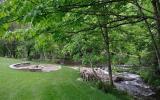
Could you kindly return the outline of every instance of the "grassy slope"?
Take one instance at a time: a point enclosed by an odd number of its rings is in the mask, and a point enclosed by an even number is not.
[[[19,71],[11,69],[7,66],[14,63],[21,62],[20,60],[11,59],[7,58],[0,58],[0,100],[130,100],[126,96],[116,93],[111,93],[106,94],[97,89],[90,86],[84,82],[80,82],[76,80],[78,76],[78,72],[68,68],[62,68],[62,69],[55,72],[46,73],[34,72],[27,72]]]

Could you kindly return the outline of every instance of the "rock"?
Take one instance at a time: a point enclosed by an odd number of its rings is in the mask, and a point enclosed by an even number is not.
[[[133,74],[127,72],[123,72],[123,73],[114,74],[113,77],[115,87],[119,90],[128,92],[130,95],[142,97],[147,97],[151,96],[155,94],[148,85],[146,85],[140,77],[139,75]],[[103,70],[99,68],[94,68],[95,74],[96,72],[96,78],[94,73],[92,69],[93,68],[84,68],[84,67],[80,69],[80,73],[82,78],[87,81],[89,81],[95,79],[101,79],[101,81],[105,82],[109,81],[109,76],[107,71],[105,70]]]
[[[80,74],[83,79],[87,81],[90,81],[97,80],[97,78],[92,69],[90,68],[81,68],[80,70]]]
[[[155,94],[148,85],[146,85],[140,77],[139,75],[128,73],[124,72],[126,73],[122,73],[118,74],[124,79],[120,81],[115,81],[114,83],[117,89],[124,91],[126,91],[130,94],[136,96],[144,96],[144,97],[153,95]]]
[[[113,78],[114,82],[119,82],[124,81],[124,78],[122,77],[117,77],[119,76]]]

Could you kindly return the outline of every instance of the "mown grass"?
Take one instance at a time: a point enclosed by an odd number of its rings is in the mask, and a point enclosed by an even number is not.
[[[0,57],[0,100],[131,100],[129,99],[131,98],[124,94],[125,95],[120,94],[117,92],[111,92],[107,93],[107,94],[88,84],[84,82],[78,81],[77,79],[79,76],[78,72],[72,69],[65,67],[64,67],[60,70],[53,72],[48,73],[34,72],[27,72],[10,69],[8,66],[11,64],[15,63],[22,62],[21,60],[12,59],[8,58],[4,58]]]

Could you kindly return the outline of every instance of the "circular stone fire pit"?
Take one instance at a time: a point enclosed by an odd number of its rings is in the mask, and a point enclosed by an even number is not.
[[[9,67],[13,69],[21,70],[35,72],[48,72],[55,71],[60,69],[62,68],[58,65],[46,64],[41,64],[37,65],[26,62],[22,63],[19,63],[10,65]]]

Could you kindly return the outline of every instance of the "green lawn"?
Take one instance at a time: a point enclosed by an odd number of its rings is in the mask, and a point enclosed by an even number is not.
[[[77,80],[79,73],[71,69],[65,67],[60,70],[53,72],[48,73],[32,72],[27,72],[10,69],[8,66],[11,64],[21,62],[20,60],[5,58],[1,58],[0,56],[0,100],[130,100],[128,96],[124,95],[114,92],[106,94],[84,82],[77,81],[76,78]]]

